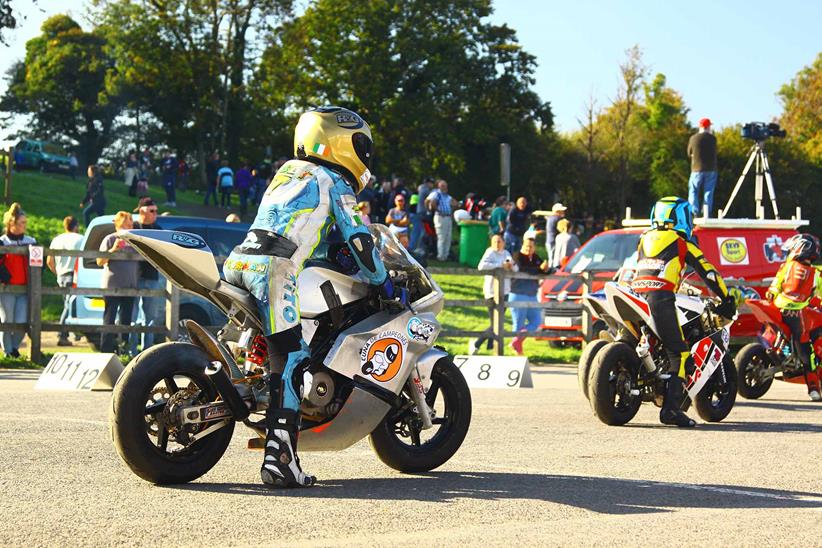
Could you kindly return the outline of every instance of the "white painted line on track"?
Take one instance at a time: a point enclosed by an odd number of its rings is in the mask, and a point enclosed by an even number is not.
[[[45,415],[29,414],[0,413],[0,419],[6,419],[26,421],[36,420],[47,421],[55,421],[68,422],[93,425],[98,426],[108,426],[108,421],[102,421],[65,417]]]

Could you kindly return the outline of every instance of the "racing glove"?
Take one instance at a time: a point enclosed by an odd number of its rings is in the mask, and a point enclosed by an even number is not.
[[[390,276],[386,276],[385,280],[380,287],[380,295],[383,299],[394,300],[403,305],[408,305],[408,293],[406,289],[401,287],[396,287],[393,283]]]
[[[716,313],[723,317],[727,319],[733,319],[737,311],[737,307],[735,301],[730,295],[721,300],[721,304],[716,307]]]

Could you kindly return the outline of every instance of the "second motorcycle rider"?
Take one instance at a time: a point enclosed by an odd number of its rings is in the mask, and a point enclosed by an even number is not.
[[[255,296],[265,326],[271,372],[270,387],[271,400],[266,416],[267,435],[261,475],[263,483],[277,487],[311,486],[316,478],[303,473],[296,453],[303,374],[309,357],[308,347],[302,336],[297,288],[297,279],[305,261],[309,259],[334,225],[339,229],[361,271],[371,284],[379,286],[383,298],[406,301],[405,291],[394,287],[375,249],[372,237],[356,212],[356,195],[369,180],[373,143],[369,126],[355,112],[337,107],[322,107],[303,113],[296,127],[294,145],[296,159],[290,160],[280,168],[266,191],[253,224],[244,242],[234,249],[224,266],[226,281],[245,288]]]
[[[636,276],[631,283],[632,289],[644,295],[650,307],[650,313],[656,323],[658,334],[668,356],[670,367],[666,391],[660,417],[661,423],[690,428],[696,424],[681,409],[684,398],[685,373],[693,368],[693,360],[684,340],[675,305],[675,293],[679,287],[686,264],[691,266],[704,281],[710,290],[722,299],[722,303],[716,310],[722,317],[731,318],[736,314],[736,306],[716,268],[707,261],[698,246],[692,240],[693,222],[689,203],[683,199],[676,197],[665,197],[655,203],[650,215],[652,228],[641,235],[638,247],[638,260]]]

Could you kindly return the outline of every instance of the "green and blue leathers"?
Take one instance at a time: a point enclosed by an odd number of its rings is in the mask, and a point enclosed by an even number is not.
[[[227,282],[247,288],[256,299],[266,330],[270,354],[287,354],[282,366],[281,408],[299,410],[301,374],[298,368],[309,356],[308,348],[301,334],[297,278],[304,264],[314,253],[332,227],[336,226],[349,246],[362,275],[372,284],[379,285],[386,281],[386,270],[373,244],[373,239],[355,210],[356,198],[352,189],[342,176],[330,169],[303,160],[291,160],[282,166],[265,192],[255,220],[245,241],[233,251],[223,267]]]

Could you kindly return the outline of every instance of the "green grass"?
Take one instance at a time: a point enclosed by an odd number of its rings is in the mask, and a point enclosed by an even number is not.
[[[485,329],[488,325],[487,309],[483,307],[445,307],[438,317],[444,328],[476,331]],[[435,275],[434,277],[449,299],[482,299],[482,289],[483,277],[463,275]],[[532,362],[549,363],[561,362],[566,363],[578,362],[580,350],[572,348],[552,348],[548,342],[529,337],[524,342],[524,352]],[[467,354],[468,337],[449,337],[437,341],[452,354]],[[512,330],[510,308],[506,312],[506,330]],[[505,356],[515,356],[515,352],[506,345]],[[483,347],[481,354],[491,354]],[[431,266],[440,266],[435,263]],[[506,343],[511,341],[507,338]]]

